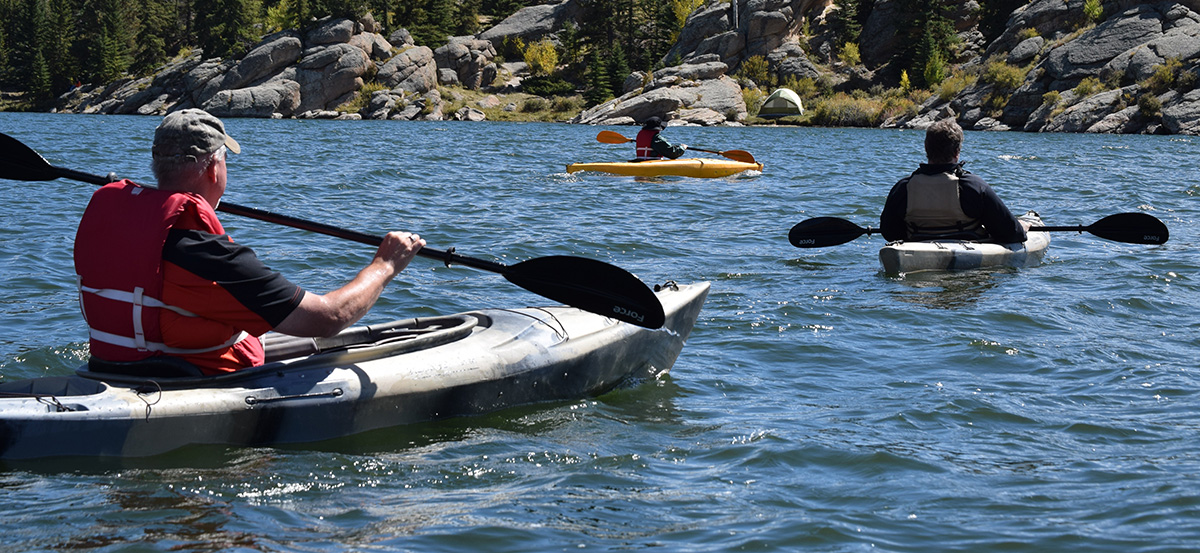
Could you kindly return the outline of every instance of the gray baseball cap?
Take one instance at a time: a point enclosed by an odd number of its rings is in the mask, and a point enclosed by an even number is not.
[[[156,129],[152,149],[152,156],[158,158],[180,156],[200,156],[216,151],[222,144],[234,153],[240,153],[240,145],[231,137],[226,134],[223,123],[216,117],[201,109],[185,109],[168,114]]]

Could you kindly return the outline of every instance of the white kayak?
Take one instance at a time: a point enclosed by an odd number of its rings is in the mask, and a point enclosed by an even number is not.
[[[924,271],[954,271],[999,266],[1028,267],[1040,263],[1051,240],[1049,232],[1029,232],[1025,243],[1003,244],[961,240],[909,241],[897,241],[888,243],[878,253],[884,272],[891,274],[910,273]],[[1042,222],[1037,213],[1031,211],[1018,218],[1035,226],[1041,226]]]
[[[318,442],[411,423],[490,412],[517,405],[595,396],[630,381],[654,378],[670,370],[690,333],[710,288],[707,282],[686,285],[668,284],[655,289],[667,317],[663,328],[652,330],[568,307],[480,310],[455,315],[352,328],[330,339],[305,339],[267,334],[267,364],[216,377],[153,377],[100,373],[82,366],[73,376],[45,377],[0,384],[0,459],[27,459],[53,457],[147,457],[194,445],[259,446]]]

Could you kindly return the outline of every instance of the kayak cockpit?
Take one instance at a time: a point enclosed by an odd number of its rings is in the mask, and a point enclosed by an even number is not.
[[[0,383],[0,398],[46,398],[46,403],[52,407],[57,403],[56,397],[75,396],[86,396],[102,393],[107,387],[101,382],[66,376],[54,376],[52,377],[32,378]]]
[[[151,379],[164,389],[223,386],[269,374],[336,364],[352,363],[426,349],[452,342],[468,336],[476,326],[488,323],[485,317],[477,314],[459,314],[446,316],[402,320],[383,324],[351,327],[332,337],[324,338],[308,338],[269,333],[262,337],[266,362],[262,365],[216,376],[204,376],[193,366],[172,357],[129,363],[113,363],[92,361],[76,370],[77,375],[91,380],[120,385],[140,385]]]

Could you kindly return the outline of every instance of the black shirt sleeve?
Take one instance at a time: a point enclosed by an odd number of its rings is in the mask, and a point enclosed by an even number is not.
[[[235,243],[226,235],[216,235],[196,230],[171,229],[163,251],[163,260],[174,264],[200,278],[214,282],[229,293],[235,300],[247,309],[255,313],[273,327],[279,325],[300,303],[305,292],[277,272],[273,271],[260,261],[252,249]]]

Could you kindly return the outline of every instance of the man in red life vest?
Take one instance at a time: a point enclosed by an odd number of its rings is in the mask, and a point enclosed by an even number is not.
[[[936,122],[927,129],[924,144],[929,163],[922,163],[914,173],[895,184],[889,194],[880,217],[880,232],[889,241],[903,240],[916,241],[940,239],[959,239],[989,241],[1005,244],[1026,242],[1029,224],[1015,217],[996,193],[982,178],[965,170],[959,160],[964,133],[953,117]]]
[[[643,124],[643,128],[637,135],[635,140],[636,146],[636,160],[638,161],[667,158],[674,159],[679,158],[687,148],[687,144],[673,145],[661,137],[660,133],[665,127],[660,117],[652,116]]]
[[[155,132],[152,167],[160,186],[148,189],[126,180],[105,185],[93,195],[78,228],[74,253],[80,289],[81,306],[88,324],[91,354],[95,365],[104,367],[166,357],[185,360],[205,375],[220,374],[263,363],[264,353],[259,336],[271,330],[297,336],[331,336],[359,320],[372,307],[386,285],[412,260],[425,241],[413,233],[393,232],[386,235],[371,262],[347,284],[324,295],[306,291],[264,265],[250,248],[235,243],[224,231],[214,211],[226,188],[226,152],[240,153],[240,145],[226,133],[222,121],[202,110],[188,109],[168,114]]]

